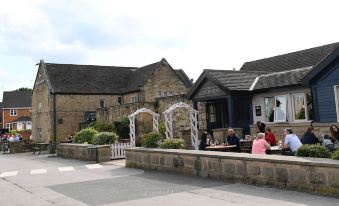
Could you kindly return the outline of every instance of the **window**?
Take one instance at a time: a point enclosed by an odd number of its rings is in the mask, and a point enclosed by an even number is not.
[[[216,117],[215,106],[213,105],[209,105],[208,110],[209,108],[209,122],[216,122]]]
[[[32,125],[31,122],[26,122],[26,130],[31,130],[32,129]]]
[[[277,122],[286,122],[287,118],[287,100],[286,96],[276,96],[275,99],[275,104],[274,121]]]
[[[10,109],[10,116],[17,116],[17,110],[15,109]]]
[[[105,100],[100,100],[100,107],[105,107]]]
[[[41,112],[42,110],[42,103],[40,101],[38,104],[38,112]]]
[[[294,120],[298,121],[299,120],[307,120],[307,113],[306,98],[305,94],[301,93],[303,94],[293,94],[293,112]]]
[[[118,104],[121,104],[119,105],[123,104],[122,99],[122,97],[118,97]]]
[[[10,130],[9,131],[13,130],[13,123],[6,123],[6,129]]]
[[[265,99],[265,111],[266,121],[269,122],[274,122],[274,97],[268,97],[266,98]]]
[[[17,125],[17,126],[16,130],[20,131],[23,130],[23,123],[22,122],[18,122]]]
[[[132,98],[131,96],[131,103],[137,103],[138,101],[138,100],[137,96],[133,96]]]
[[[339,122],[339,85],[337,85],[334,87],[335,91],[335,98],[336,108],[337,118],[337,122]]]

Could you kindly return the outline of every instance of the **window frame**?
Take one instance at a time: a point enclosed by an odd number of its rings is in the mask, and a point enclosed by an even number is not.
[[[274,101],[275,99],[274,104],[274,122],[280,123],[283,122],[288,122],[288,100],[287,95],[277,95],[275,96],[274,97]],[[276,109],[277,108],[276,103],[278,97],[284,97],[286,101],[285,104],[285,119],[283,120],[277,120],[276,117],[277,114]]]
[[[14,127],[13,123],[6,123],[6,129],[9,129],[7,130],[12,131],[13,129],[13,125]]]
[[[275,122],[274,113],[273,116],[273,121],[271,122],[268,117],[268,120],[267,118],[266,103],[266,99],[270,99],[269,98],[273,99],[273,108],[272,106],[273,111],[275,114],[274,108],[275,110],[275,96],[266,96],[268,97],[264,97],[264,103],[265,117],[265,121],[269,123],[274,123]]]
[[[17,116],[17,109],[12,108],[11,110],[10,108],[10,116]]]
[[[292,111],[293,119],[292,117],[293,122],[305,122],[309,121],[308,113],[307,102],[306,93],[293,93],[291,94],[292,100]],[[295,112],[296,112],[295,109],[295,96],[297,96],[298,95],[302,95],[304,98],[304,105],[305,115],[305,119],[296,119],[295,116],[296,115]]]
[[[339,122],[339,85],[334,85],[335,100],[336,110],[337,118],[337,122]]]

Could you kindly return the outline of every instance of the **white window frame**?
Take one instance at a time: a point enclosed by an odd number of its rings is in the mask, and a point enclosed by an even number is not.
[[[334,85],[335,100],[336,107],[337,121],[338,123],[339,121],[339,85]]]
[[[137,103],[138,101],[138,96],[132,96],[131,99],[131,103]]]
[[[10,116],[17,116],[17,109],[10,109]]]
[[[287,95],[276,95],[278,96],[274,96],[274,102],[275,100],[274,105],[274,122],[287,122],[288,114],[288,109],[287,104],[288,106],[288,100]],[[277,114],[276,107],[277,109],[276,105],[276,101],[278,97],[284,97],[286,99],[285,112],[285,119],[283,120],[277,120],[276,117]]]
[[[275,96],[268,96],[264,97],[264,113],[265,111],[264,115],[265,121],[269,123],[273,123],[275,122],[275,118],[273,114],[273,122],[270,122],[268,117],[268,120],[266,116],[267,116],[266,111],[267,113],[266,108],[266,102],[265,100],[269,98],[272,98],[274,102],[273,107],[273,112],[276,113],[274,112],[275,108]]]
[[[8,129],[10,131],[14,130],[13,129],[13,123],[6,123],[6,129]]]
[[[292,112],[293,118],[292,118],[294,122],[305,122],[309,120],[308,116],[307,101],[306,94],[304,93],[294,93],[290,94],[292,95]],[[295,119],[295,107],[294,103],[295,105],[294,99],[295,101],[295,96],[297,96],[298,95],[302,95],[304,98],[304,102],[305,118],[307,119],[298,119],[300,120]]]

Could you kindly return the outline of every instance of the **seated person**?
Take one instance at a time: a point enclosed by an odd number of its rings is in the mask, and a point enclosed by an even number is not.
[[[230,128],[229,130],[228,128],[227,134],[227,138],[225,140],[226,143],[227,141],[228,145],[235,145],[237,146],[236,149],[237,152],[241,152],[240,144],[240,140],[238,136],[237,136],[232,128]]]
[[[339,129],[336,125],[332,125],[330,128],[331,137],[332,141],[332,143],[336,143],[334,142],[339,141]]]
[[[286,129],[284,129],[285,140],[283,146],[284,149],[289,149],[292,151],[290,152],[286,152],[283,154],[287,155],[294,156],[299,147],[303,146],[302,145],[302,144],[298,137],[294,134],[292,129],[288,128]]]
[[[207,135],[208,137],[208,133],[207,132],[203,132],[202,135],[201,140],[199,146],[199,150],[205,150],[209,145]]]
[[[213,131],[209,131],[211,132],[208,132],[208,135],[209,145],[213,144],[211,145],[217,144],[217,140],[215,138],[213,134]]]
[[[259,121],[257,121],[256,124],[256,129],[257,133],[264,133],[265,131],[266,124]]]
[[[276,139],[275,135],[271,132],[271,128],[270,127],[266,127],[265,130],[266,131],[265,134],[265,139],[270,145],[271,146],[276,146]]]
[[[263,133],[258,133],[256,138],[253,142],[252,149],[252,154],[266,154],[266,150],[271,148],[270,144],[265,140],[265,134]]]
[[[324,137],[323,141],[322,142],[323,146],[328,150],[332,152],[335,150],[335,146],[333,142],[332,141],[331,137],[329,135],[325,134]]]
[[[301,139],[302,144],[315,144],[319,142],[319,141],[315,135],[314,132],[313,127],[308,127],[306,131]]]

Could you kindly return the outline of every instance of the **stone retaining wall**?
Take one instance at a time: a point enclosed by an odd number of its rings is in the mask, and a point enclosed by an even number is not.
[[[88,144],[76,144],[66,143],[62,143],[58,145],[57,150],[57,156],[60,157],[80,160],[94,162],[100,162],[109,161],[111,157],[111,148],[109,145],[105,145],[99,146]]]
[[[263,186],[269,186],[313,193],[328,196],[339,197],[339,161],[327,159],[306,158],[269,155],[254,155],[242,153],[229,153],[200,151],[178,150],[167,150],[139,148],[126,149],[126,163],[127,167],[137,168],[179,173],[187,175],[223,180],[232,179],[244,183]]]

